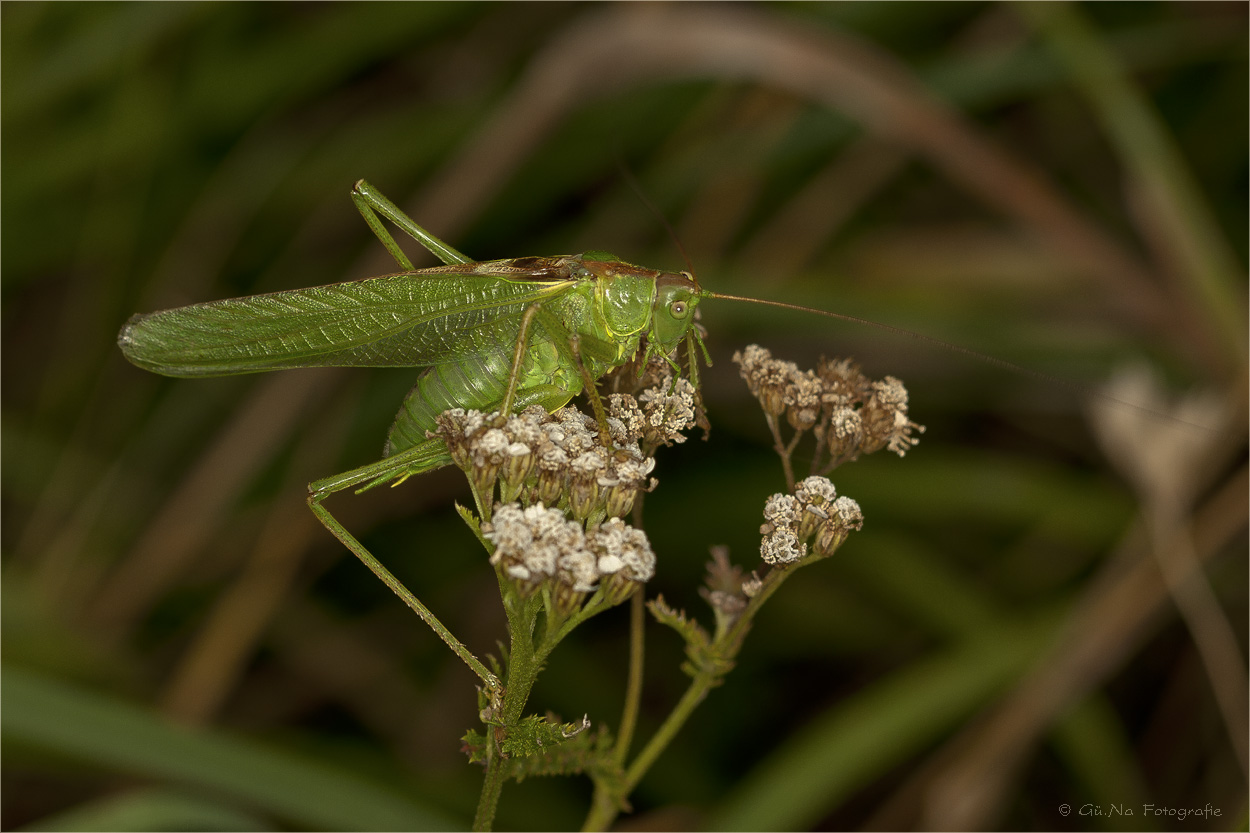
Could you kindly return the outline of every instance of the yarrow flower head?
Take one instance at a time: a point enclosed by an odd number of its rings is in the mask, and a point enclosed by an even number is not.
[[[625,524],[620,518],[613,517],[587,533],[588,547],[595,554],[597,571],[604,579],[609,604],[616,604],[626,599],[655,574],[656,558],[644,531]]]
[[[919,441],[912,433],[923,433],[924,427],[910,420],[907,414],[907,393],[902,383],[892,376],[878,382],[868,379],[853,361],[821,359],[816,371],[800,370],[794,363],[773,358],[770,351],[757,345],[751,345],[733,356],[748,387],[771,421],[784,414],[790,426],[798,433],[813,429],[819,441],[825,443],[832,458],[830,467],[885,448],[901,456]]]
[[[743,351],[736,352],[731,359],[740,366],[740,372],[750,391],[760,402],[765,412],[772,416],[779,416],[785,412],[789,404],[786,400],[787,387],[794,376],[799,374],[798,366],[793,363],[772,358],[771,353],[765,348],[752,344]]]
[[[848,497],[838,496],[832,483],[827,478],[814,476],[799,482],[794,495],[781,493],[772,495],[765,504],[764,515],[766,523],[761,526],[761,558],[770,565],[788,565],[807,557],[809,543],[815,556],[822,558],[832,554],[845,539],[850,531],[862,528],[863,518],[858,504]]]
[[[508,577],[521,582],[527,582],[535,586],[556,575],[561,557],[583,550],[585,545],[585,534],[581,526],[570,520],[562,513],[538,503],[523,508],[517,503],[496,505],[491,521],[482,525],[482,535],[496,547],[490,559],[492,564],[499,565]]]
[[[865,439],[862,445],[863,453],[870,453],[884,447],[903,457],[907,450],[918,443],[919,439],[910,435],[912,428],[921,433],[925,429],[907,418],[908,394],[902,382],[895,377],[887,376],[883,380],[872,383],[872,392],[861,410]]]
[[[486,506],[492,499],[497,482],[501,503],[564,505],[580,521],[623,516],[631,510],[638,494],[655,488],[654,458],[643,453],[640,441],[652,446],[685,440],[681,432],[694,425],[694,392],[688,380],[680,379],[674,387],[669,377],[661,387],[643,391],[640,401],[627,394],[613,394],[607,402],[608,443],[604,442],[595,419],[570,406],[549,414],[537,404],[505,419],[497,413],[488,414],[456,408],[439,415],[432,436],[445,441],[452,461],[465,472]]]
[[[696,390],[690,380],[683,377],[673,382],[671,376],[664,376],[659,385],[640,392],[638,399],[643,419],[642,440],[652,445],[666,445],[685,442],[686,437],[683,433],[696,425]]]
[[[656,559],[645,533],[614,517],[588,530],[562,512],[536,503],[523,508],[517,503],[496,505],[490,521],[481,525],[482,536],[495,547],[490,560],[526,597],[545,584],[552,585],[557,603],[566,613],[581,603],[587,595],[596,591],[602,582],[610,605],[624,600],[654,575]]]

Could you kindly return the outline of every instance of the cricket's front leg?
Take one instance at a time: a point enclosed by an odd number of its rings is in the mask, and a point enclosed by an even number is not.
[[[572,357],[582,378],[584,387],[596,418],[599,428],[600,441],[605,448],[612,448],[611,437],[606,414],[596,383],[583,360],[580,347],[580,338],[575,335],[569,337],[569,346]]]
[[[598,423],[600,438],[605,447],[611,447],[611,439],[605,410],[597,389],[596,381],[583,360],[580,335],[572,331],[555,316],[539,309],[536,304],[526,311],[528,316],[532,310],[541,321],[543,326],[553,337],[555,343],[565,358],[576,367]],[[514,361],[514,373],[517,368]]]

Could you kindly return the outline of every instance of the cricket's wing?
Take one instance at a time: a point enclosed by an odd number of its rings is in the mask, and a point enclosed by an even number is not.
[[[439,364],[453,358],[513,347],[519,330],[521,316],[528,305],[562,295],[575,281],[553,271],[500,270],[496,275],[479,265],[457,271],[445,267],[296,290],[205,303],[131,317],[117,339],[126,358],[139,367],[168,376],[216,376],[313,366],[413,367]]]

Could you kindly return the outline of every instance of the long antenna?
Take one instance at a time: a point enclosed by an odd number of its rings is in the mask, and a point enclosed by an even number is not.
[[[790,303],[731,295],[707,291],[706,297],[750,303],[809,313],[872,327],[969,357],[1004,370],[1063,387],[1083,395],[1089,396],[1130,409],[1158,420],[1180,424],[1214,434],[1215,429],[1157,412],[1149,408],[1111,396],[1091,385],[1059,377],[1017,364],[992,355],[921,333],[860,317]]]
[[[667,218],[649,198],[636,177],[629,169],[618,155],[617,162],[622,177],[638,198],[664,227],[673,243],[681,255],[688,272],[694,273],[693,265],[679,237]]]

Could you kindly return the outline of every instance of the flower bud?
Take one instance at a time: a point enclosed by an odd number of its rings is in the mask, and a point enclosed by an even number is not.
[[[436,416],[436,430],[426,435],[439,437],[444,440],[455,465],[463,471],[468,472],[472,463],[472,458],[468,445],[468,426],[466,421],[467,413],[463,408],[452,408]]]
[[[797,535],[800,540],[808,540],[823,522],[827,520],[828,514],[824,508],[813,504],[804,507]]]
[[[473,440],[470,445],[473,461],[473,468],[471,474],[476,490],[485,498],[489,498],[493,493],[494,484],[498,477],[500,468],[505,459],[509,443],[503,431],[492,427]]]
[[[826,437],[831,456],[834,460],[851,459],[858,453],[864,435],[862,419],[859,412],[849,407],[839,407],[833,411]]]
[[[784,413],[786,409],[784,386],[777,384],[766,384],[760,387],[759,399],[763,410],[771,416],[776,417]]]
[[[508,446],[504,463],[500,473],[501,502],[509,502],[515,500],[523,488],[526,480],[532,472],[536,464],[536,456],[528,445],[522,442],[513,442]]]
[[[568,488],[570,510],[575,517],[582,521],[592,513],[599,496],[599,474],[606,466],[604,460],[599,454],[590,451],[584,453],[574,460],[571,465],[572,472]]]
[[[614,606],[622,603],[630,598],[642,587],[641,583],[626,577],[623,573],[618,571],[604,577],[601,582],[604,593],[604,603],[609,606]]]
[[[537,493],[537,500],[545,504],[556,504],[564,491],[568,473],[568,456],[560,446],[549,443],[543,446],[537,459],[538,476],[536,489]]]

